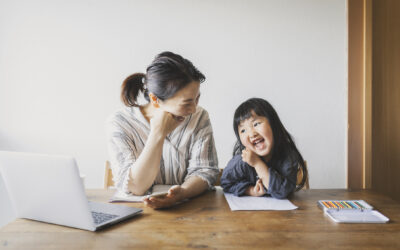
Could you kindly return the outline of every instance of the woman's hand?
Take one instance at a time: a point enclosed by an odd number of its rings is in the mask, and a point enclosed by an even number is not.
[[[247,163],[252,167],[254,167],[258,164],[263,162],[262,161],[260,157],[257,154],[250,150],[246,148],[242,150],[242,155],[241,153],[242,159],[243,161]]]
[[[264,189],[264,187],[261,180],[260,179],[256,182],[255,186],[249,186],[246,190],[246,195],[253,196],[262,196],[266,193]]]
[[[148,198],[148,197],[143,198],[143,200],[146,206],[156,209],[160,208],[169,207],[173,206],[174,205],[178,202],[184,199],[184,189],[179,185],[174,185],[168,190],[168,194],[166,196],[162,197],[152,197]]]
[[[183,120],[183,119],[176,117],[170,113],[169,113],[165,111],[160,108],[157,108],[154,113],[153,117],[150,119],[150,123],[151,131],[152,132],[156,133],[165,137],[175,129]]]

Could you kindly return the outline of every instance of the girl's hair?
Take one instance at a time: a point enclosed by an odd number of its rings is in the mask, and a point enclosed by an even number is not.
[[[289,156],[298,161],[298,163],[303,172],[303,178],[300,184],[296,187],[296,191],[300,190],[305,184],[308,177],[308,173],[306,165],[291,136],[282,123],[277,113],[270,103],[263,99],[259,98],[251,98],[240,105],[236,110],[234,116],[233,126],[237,140],[237,141],[234,147],[233,155],[240,154],[245,147],[241,144],[238,128],[240,122],[249,118],[252,116],[252,111],[259,116],[262,116],[267,118],[271,127],[273,135],[274,145],[271,151],[272,154],[271,161],[277,162],[281,162]]]
[[[127,106],[139,106],[137,99],[139,92],[142,92],[146,100],[149,101],[148,93],[153,93],[158,98],[163,101],[173,96],[178,91],[186,86],[193,81],[202,82],[205,80],[205,76],[188,60],[177,54],[170,52],[162,52],[156,56],[152,63],[146,68],[146,74],[142,73],[136,73],[129,76],[125,79],[122,85],[121,96],[123,103]]]

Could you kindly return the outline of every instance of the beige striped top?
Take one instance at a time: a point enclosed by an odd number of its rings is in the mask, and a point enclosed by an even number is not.
[[[161,184],[174,185],[181,184],[188,178],[192,176],[197,176],[206,181],[211,189],[218,176],[218,162],[211,124],[207,111],[198,106],[195,113],[189,116],[172,132],[167,136],[164,142],[162,156],[160,164],[160,170],[153,184]],[[112,114],[107,121],[107,132],[108,148],[112,171],[115,185],[118,191],[129,194],[128,185],[130,168],[135,167],[135,162],[145,146],[150,130],[150,125],[143,115],[138,107],[126,107]]]

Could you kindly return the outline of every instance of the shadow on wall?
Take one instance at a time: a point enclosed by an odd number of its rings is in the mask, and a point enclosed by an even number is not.
[[[0,205],[1,203],[0,210],[0,227],[2,227],[15,219],[16,216],[13,210],[13,208],[10,200],[2,177],[0,173]]]

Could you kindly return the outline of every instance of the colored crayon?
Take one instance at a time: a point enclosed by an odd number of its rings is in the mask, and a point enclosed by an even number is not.
[[[355,202],[361,209],[365,209],[366,208],[359,203],[360,202],[355,201]]]
[[[323,201],[322,202],[326,208],[330,208],[329,204],[327,202]]]
[[[344,205],[345,203],[348,208],[352,208],[346,201],[342,201],[344,202]]]

